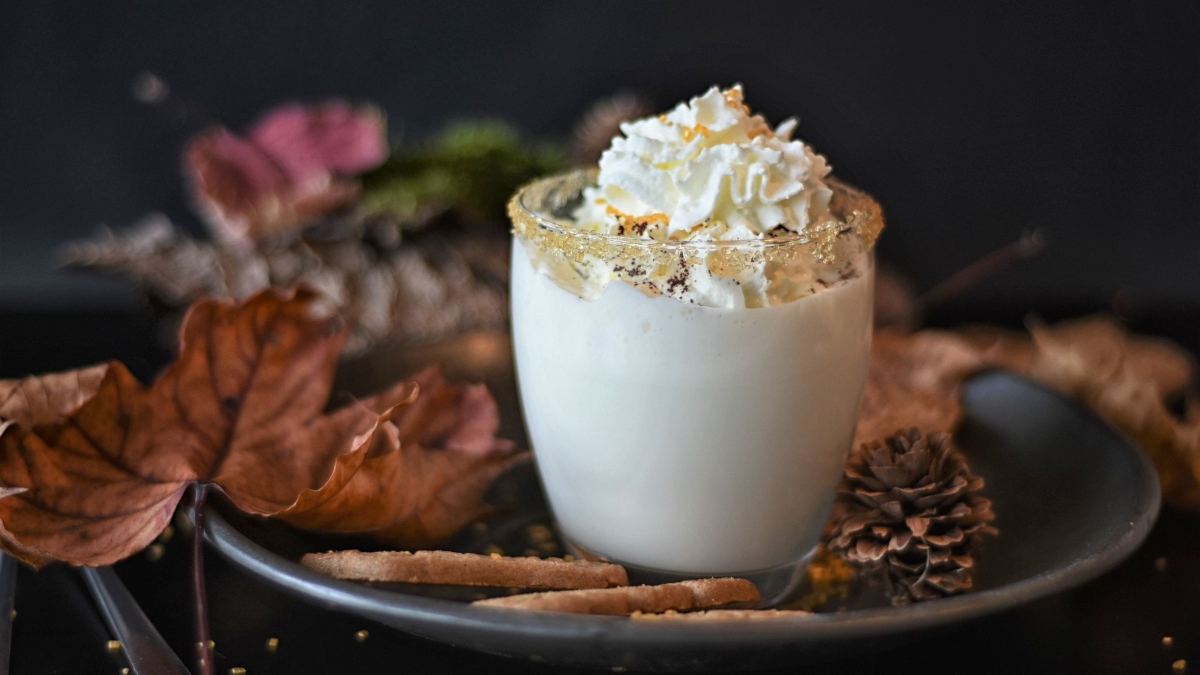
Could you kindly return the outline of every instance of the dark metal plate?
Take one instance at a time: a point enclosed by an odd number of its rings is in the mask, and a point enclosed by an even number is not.
[[[1079,585],[1109,570],[1135,550],[1147,536],[1159,509],[1159,486],[1153,468],[1138,449],[1082,407],[1025,379],[996,371],[969,380],[963,393],[968,415],[958,439],[974,470],[987,480],[987,493],[993,500],[1002,537],[990,543],[978,568],[976,591],[957,597],[903,607],[880,606],[773,621],[705,623],[635,622],[628,619],[474,608],[466,603],[475,591],[359,584],[332,579],[307,570],[295,562],[303,552],[351,546],[369,547],[369,542],[330,538],[296,531],[277,524],[209,509],[205,537],[229,561],[253,576],[319,606],[369,618],[405,631],[463,647],[522,658],[595,667],[660,670],[750,669],[814,661],[879,647],[918,632],[1001,611]],[[539,500],[511,487],[496,495],[519,510],[485,529],[471,529],[454,542],[461,550],[476,550],[486,542],[499,543],[512,553],[514,532],[544,517]],[[513,484],[533,487],[525,476],[513,475]]]

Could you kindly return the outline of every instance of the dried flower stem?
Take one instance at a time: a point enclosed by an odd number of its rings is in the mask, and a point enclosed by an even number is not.
[[[202,675],[215,675],[212,647],[210,636],[203,554],[203,513],[207,491],[207,485],[201,483],[194,485],[193,525],[193,588],[196,626],[197,648],[197,674]]]
[[[1042,251],[1045,245],[1044,238],[1039,229],[1023,234],[1017,241],[990,252],[948,277],[920,296],[917,301],[919,315],[923,314],[930,309],[962,295],[983,280],[1017,263],[1034,257]]]

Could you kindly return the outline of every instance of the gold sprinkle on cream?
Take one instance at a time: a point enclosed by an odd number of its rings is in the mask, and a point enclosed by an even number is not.
[[[499,547],[493,544],[487,547],[484,551],[487,554],[493,557],[495,557],[503,555],[503,550]]]
[[[573,562],[575,561],[575,557],[570,554],[566,554],[562,556],[562,558],[565,562]]]
[[[354,635],[355,641],[359,643],[363,643],[367,640],[369,636],[369,632],[366,630],[358,630]]]
[[[266,650],[273,653],[277,651],[279,644],[278,638],[272,637],[266,641]]]
[[[1178,659],[1172,663],[1172,671],[1176,673],[1182,673],[1186,672],[1187,668],[1187,661],[1183,659]]]
[[[121,650],[122,646],[121,641],[117,640],[110,640],[106,642],[106,647],[107,651],[112,652],[117,652]]]
[[[495,552],[493,552],[488,555],[493,559],[499,559],[503,557],[501,553]]]

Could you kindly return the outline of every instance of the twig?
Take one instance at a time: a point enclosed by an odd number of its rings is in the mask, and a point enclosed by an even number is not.
[[[193,523],[193,585],[197,642],[197,663],[199,675],[215,675],[212,647],[210,637],[208,611],[203,558],[203,514],[207,489],[205,484],[197,484],[194,488]]]
[[[962,295],[983,280],[1019,262],[1035,257],[1045,248],[1045,241],[1039,229],[1023,234],[1017,241],[989,253],[968,265],[936,285],[917,299],[918,315],[922,315],[930,309]]]

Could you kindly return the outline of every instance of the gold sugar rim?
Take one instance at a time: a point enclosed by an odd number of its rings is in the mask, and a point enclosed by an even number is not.
[[[688,240],[657,240],[580,230],[568,219],[554,216],[552,212],[564,207],[576,198],[584,188],[596,184],[597,168],[584,168],[537,179],[520,188],[509,201],[507,209],[513,226],[512,233],[545,248],[598,254],[608,247],[615,251],[627,251],[633,247],[647,252],[691,255],[715,250],[752,248],[759,250],[813,246],[815,257],[827,263],[837,263],[849,255],[839,254],[834,242],[849,229],[856,234],[861,246],[855,254],[871,250],[884,227],[882,208],[870,195],[834,178],[827,178],[825,182],[833,192],[829,210],[838,215],[802,232],[761,239],[700,241]],[[549,208],[534,208],[531,204],[543,205]],[[613,255],[599,255],[609,259]]]

